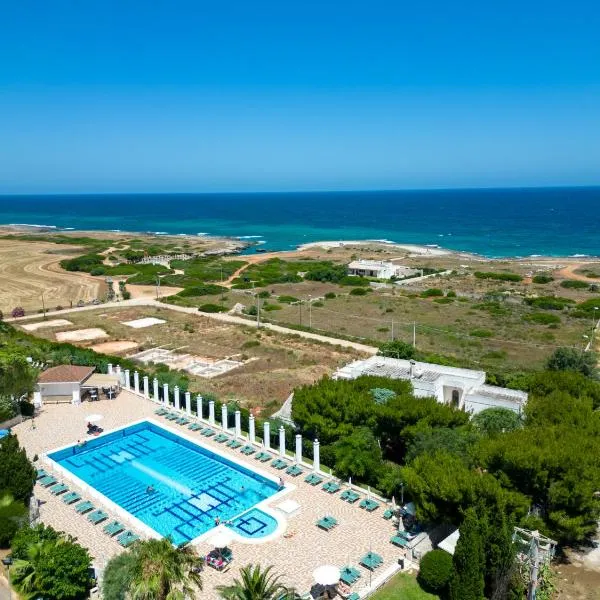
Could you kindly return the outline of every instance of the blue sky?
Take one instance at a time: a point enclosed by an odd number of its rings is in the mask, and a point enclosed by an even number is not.
[[[0,24],[0,192],[233,191],[563,185],[600,185],[600,3],[591,1],[449,2],[370,2],[163,1],[43,2],[3,2]]]

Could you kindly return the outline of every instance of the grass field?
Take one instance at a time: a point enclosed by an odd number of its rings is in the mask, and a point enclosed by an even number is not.
[[[440,598],[437,595],[431,594],[423,590],[418,583],[414,575],[406,573],[400,573],[396,575],[386,584],[370,597],[373,600],[437,600]]]

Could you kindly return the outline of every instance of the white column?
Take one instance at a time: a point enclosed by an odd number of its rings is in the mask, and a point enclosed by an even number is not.
[[[235,412],[235,437],[239,438],[240,436],[241,438],[241,413],[238,409]]]
[[[139,394],[140,389],[139,382],[139,373],[136,371],[135,370],[133,375],[134,381],[134,391]]]
[[[143,379],[143,392],[145,397],[148,398],[150,397],[149,388],[149,380],[148,376],[144,376]]]
[[[185,393],[185,408],[188,415],[192,415],[191,402],[191,395],[189,391]]]
[[[203,417],[203,399],[202,397],[199,393],[197,396],[197,415],[201,420]]]
[[[124,373],[125,383],[125,387],[128,391],[129,390],[131,386],[130,379],[130,373],[129,369],[125,369]]]
[[[215,410],[214,401],[210,399],[209,404],[209,424],[214,426],[215,422]]]
[[[256,443],[255,442],[255,419],[254,415],[251,414],[249,417],[249,442],[252,444]]]
[[[154,401],[158,403],[160,402],[159,393],[159,383],[157,378],[153,378],[153,391]]]
[[[79,388],[72,391],[72,403],[73,405],[77,405],[81,404],[80,393],[80,392]]]
[[[313,445],[313,470],[318,472],[320,469],[320,445],[318,439],[315,439]]]
[[[285,448],[285,430],[283,426],[280,426],[279,433],[279,453],[281,457],[285,457],[286,453]]]
[[[119,376],[121,375],[122,369],[121,371],[121,367],[122,366],[118,365],[116,367],[116,375]]]
[[[169,397],[169,387],[168,383],[164,383],[166,384],[163,384],[163,402],[166,406],[170,404]]]
[[[110,363],[108,363],[107,368],[107,374],[112,375],[113,373],[113,365]]]
[[[225,431],[229,430],[228,429],[228,412],[227,405],[223,404],[221,408],[221,413],[222,429]]]
[[[43,405],[42,396],[40,391],[34,391],[34,395],[33,402],[35,408],[41,408]]]
[[[301,434],[296,434],[295,439],[295,459],[297,463],[301,463],[302,461],[302,438]]]
[[[264,428],[263,443],[264,447],[268,450],[270,449],[270,424],[267,420],[264,424]]]
[[[180,394],[179,387],[175,385],[174,390],[174,405],[176,410],[180,410]]]

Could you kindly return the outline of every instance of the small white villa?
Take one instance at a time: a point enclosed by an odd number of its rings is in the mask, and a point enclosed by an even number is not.
[[[347,268],[348,270],[348,275],[357,276],[378,278],[379,279],[389,279],[393,277],[403,278],[412,275],[417,274],[418,270],[404,266],[396,265],[392,262],[361,259],[349,263]]]
[[[486,375],[485,371],[479,371],[379,356],[373,356],[365,360],[358,360],[344,366],[334,373],[333,379],[354,379],[362,375],[372,375],[411,381],[416,397],[435,397],[440,403],[451,404],[472,414],[494,407],[507,408],[521,415],[528,398],[527,392],[515,390],[485,384]]]

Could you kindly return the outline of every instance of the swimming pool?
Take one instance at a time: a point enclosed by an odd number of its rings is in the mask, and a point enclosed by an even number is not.
[[[161,535],[170,536],[175,544],[188,542],[214,527],[216,517],[222,522],[233,520],[235,532],[235,518],[279,491],[278,483],[263,476],[149,421],[144,421],[85,442],[84,446],[75,445],[47,454],[49,458]],[[255,520],[246,524],[246,537],[253,537],[250,532],[259,533],[261,527]]]

